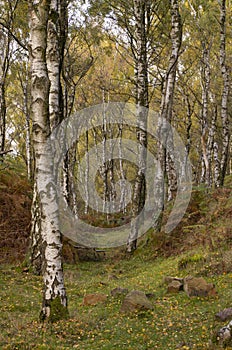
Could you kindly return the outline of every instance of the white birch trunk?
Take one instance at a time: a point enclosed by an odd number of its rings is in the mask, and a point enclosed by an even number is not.
[[[89,148],[89,137],[88,130],[87,130],[85,136],[86,134],[86,160],[85,177],[85,207],[84,212],[86,216],[88,214],[89,204],[89,154],[88,156]]]
[[[50,83],[47,68],[46,56],[47,43],[48,38],[47,33],[50,5],[50,1],[44,0],[40,2],[36,1],[30,1],[30,22],[31,44],[31,69],[32,73],[31,80],[31,88],[32,104],[31,108],[33,127],[33,142],[35,157],[35,182],[37,187],[40,211],[40,223],[42,246],[44,293],[41,315],[42,320],[46,319],[55,320],[63,317],[67,315],[67,299],[64,285],[61,252],[62,250],[61,235],[59,228],[58,205],[56,194],[56,186],[54,182],[53,161],[51,148],[48,143],[50,132],[49,103],[49,95]]]
[[[208,141],[208,135],[209,127],[208,123],[209,105],[210,78],[210,50],[205,42],[202,43],[203,46],[202,67],[202,75],[201,79],[202,79],[201,83],[202,87],[202,104],[201,127],[201,134],[202,132],[201,138],[202,152],[203,160],[202,167],[201,182],[206,183],[207,187],[210,187],[210,170],[209,157],[207,145]]]
[[[132,209],[132,214],[133,218],[131,226],[131,231],[128,238],[127,245],[127,252],[131,252],[135,250],[137,246],[137,242],[139,225],[137,218],[140,211],[143,207],[145,202],[145,183],[146,161],[147,154],[146,150],[147,144],[147,113],[144,108],[148,108],[148,89],[147,50],[146,13],[146,0],[134,0],[133,4],[134,6],[134,14],[136,23],[135,36],[137,44],[136,53],[137,56],[135,65],[136,69],[136,87],[137,121],[138,159],[139,165],[134,187]]]
[[[0,45],[2,46],[1,50],[0,59],[1,66],[0,64],[0,158],[3,157],[4,151],[5,151],[6,129],[6,92],[5,94],[6,86],[6,81],[9,68],[10,60],[9,56],[10,52],[10,34],[5,34],[3,33],[0,40]]]
[[[220,59],[221,73],[223,82],[223,86],[221,104],[221,109],[222,131],[222,151],[221,168],[220,185],[223,186],[227,168],[228,164],[229,152],[230,134],[229,125],[229,119],[228,106],[230,86],[229,71],[226,61],[226,0],[220,0],[220,26],[221,30],[220,45]]]
[[[118,134],[119,142],[119,148],[118,152],[119,156],[119,168],[120,172],[119,176],[120,180],[120,205],[119,209],[123,212],[124,215],[126,212],[126,208],[125,204],[126,198],[126,182],[125,173],[123,167],[122,148],[122,144],[123,128],[123,124],[119,124],[118,126],[119,130],[119,136]]]
[[[165,131],[165,118],[170,124],[172,120],[173,102],[175,87],[176,77],[176,73],[178,61],[182,40],[182,28],[181,19],[179,11],[179,4],[178,0],[173,0],[170,2],[171,18],[172,23],[171,34],[171,39],[172,45],[171,54],[169,59],[169,63],[163,87],[161,103],[160,110],[160,115],[158,128],[158,132],[163,133],[163,132],[168,133],[168,130]],[[160,173],[157,174],[157,183],[154,185],[160,187],[160,194],[158,199],[159,203],[157,203],[158,208],[162,208],[160,216],[154,223],[154,227],[159,231],[161,230],[164,207],[165,202],[167,198],[167,193],[164,193],[164,180],[168,185],[170,192],[169,199],[173,198],[172,197],[172,193],[170,193],[176,189],[176,177],[174,171],[170,174],[168,174],[167,170],[167,165],[168,155],[167,155],[165,143],[163,145],[159,144],[159,152],[158,156],[162,169],[163,173],[159,170]],[[172,163],[171,167],[173,168],[174,162],[170,153],[170,163]],[[172,137],[173,136],[169,135],[169,142],[172,142]],[[172,148],[171,144],[169,149],[173,149]]]
[[[215,187],[220,187],[220,165],[221,167],[219,156],[219,150],[218,143],[215,139],[214,141],[213,148],[214,167],[214,179]]]

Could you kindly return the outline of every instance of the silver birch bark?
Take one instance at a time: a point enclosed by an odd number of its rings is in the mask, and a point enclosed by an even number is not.
[[[63,162],[63,194],[67,204],[73,212],[76,218],[78,218],[77,197],[76,193],[77,193],[75,186],[75,180],[74,176],[75,168],[76,163],[79,164],[79,159],[77,159],[77,156],[78,144],[75,143],[68,151]]]
[[[158,128],[158,132],[167,134],[169,131],[165,129],[165,118],[170,124],[172,120],[173,102],[175,87],[177,66],[179,57],[182,40],[182,28],[181,17],[179,11],[179,4],[178,0],[172,0],[170,3],[171,19],[172,23],[171,32],[171,40],[172,44],[171,53],[169,60],[168,68],[166,74],[163,87],[161,103],[160,110],[160,115]],[[154,222],[154,226],[159,232],[161,229],[163,217],[164,206],[166,199],[167,195],[164,190],[164,181],[169,182],[168,186],[173,190],[175,189],[176,177],[174,171],[172,171],[167,181],[168,174],[167,173],[167,160],[168,158],[165,145],[164,143],[163,147],[160,143],[159,155],[158,155],[161,166],[158,173],[156,177],[157,181],[156,186],[160,187],[160,192],[157,204],[158,208],[162,208],[159,218]],[[172,156],[170,155],[169,164],[169,169],[171,165],[173,168],[173,163]],[[172,136],[171,138],[169,134],[169,140],[172,140]],[[170,192],[170,200],[172,196]]]
[[[146,13],[147,9],[147,5],[145,0],[134,0],[133,2],[135,21],[135,37],[137,45],[136,50],[136,61],[135,65],[136,69],[136,88],[137,122],[138,128],[137,126],[138,154],[138,164],[139,164],[134,187],[132,209],[132,216],[133,218],[131,226],[131,231],[128,238],[127,245],[127,252],[131,252],[135,250],[137,246],[137,242],[139,225],[137,218],[140,211],[143,208],[145,200],[145,181],[146,161],[147,153],[146,155],[147,139],[147,113],[144,108],[148,108],[149,103],[148,100],[148,84],[147,39],[146,19],[147,19]]]
[[[0,157],[4,157],[3,156],[5,150],[6,130],[6,108],[6,81],[10,63],[10,37],[9,33],[5,33],[3,32],[0,39],[1,50],[0,61]]]
[[[209,111],[209,102],[210,80],[210,49],[205,42],[202,42],[203,49],[201,82],[202,88],[202,102],[201,125],[201,135],[202,155],[203,159],[202,166],[201,182],[203,183],[205,182],[208,188],[210,185],[210,168],[208,151],[207,147],[209,126],[208,123],[209,115],[208,117]]]
[[[182,38],[182,28],[181,19],[179,11],[179,4],[178,0],[172,0],[170,3],[171,18],[171,22],[172,26],[170,36],[171,34],[171,53],[169,61],[168,73],[166,77],[165,88],[165,92],[163,96],[163,106],[161,107],[166,115],[166,119],[171,123],[172,119],[173,104],[175,85],[176,79],[176,75],[178,60],[181,46]],[[167,175],[168,181],[168,200],[172,200],[175,192],[177,188],[177,180],[175,168],[171,153],[166,156]]]
[[[26,153],[27,173],[28,181],[33,180],[33,159],[31,141],[31,132],[30,111],[30,100],[29,71],[28,64],[26,64],[26,68],[24,72],[19,72],[18,75],[23,93],[23,111],[26,121],[25,125],[26,131]],[[24,78],[25,75],[25,80]]]
[[[208,186],[211,187],[213,183],[214,181],[216,185],[216,179],[213,178],[213,158],[217,155],[215,154],[214,153],[214,143],[216,131],[217,111],[217,107],[216,103],[215,98],[211,92],[210,95],[210,96],[213,103],[212,110],[211,124],[209,126],[208,138],[207,143],[207,150],[208,166],[209,166],[207,182]]]
[[[67,29],[66,18],[66,9],[64,9],[67,0],[51,0],[49,3],[49,13],[47,26],[46,63],[49,80],[49,110],[50,116],[49,121],[51,128],[51,130],[56,127],[63,118],[63,108],[62,91],[60,79],[63,58],[65,37]],[[39,275],[42,271],[42,266],[38,264],[43,260],[39,255],[41,254],[41,245],[40,232],[34,231],[40,227],[40,223],[33,222],[36,220],[40,220],[41,215],[38,214],[40,209],[37,202],[38,197],[36,193],[36,188],[34,188],[34,196],[32,208],[32,225],[30,241],[30,263],[35,273]]]
[[[85,194],[86,198],[85,203],[85,207],[84,212],[86,216],[88,214],[89,204],[89,154],[88,156],[89,148],[89,134],[87,130],[85,134],[86,146],[86,160],[85,177]]]
[[[62,249],[61,236],[59,228],[58,205],[56,195],[56,187],[54,181],[52,152],[47,141],[50,135],[49,98],[50,83],[47,69],[46,54],[48,36],[47,29],[49,17],[50,1],[43,0],[38,3],[38,1],[29,1],[30,16],[31,52],[31,93],[32,103],[31,108],[33,128],[32,131],[34,152],[35,156],[35,184],[36,182],[40,211],[40,223],[42,246],[43,278],[44,282],[44,289],[43,304],[41,312],[41,320],[49,319],[54,320],[61,318],[67,315],[67,299],[64,285],[61,253]]]
[[[125,204],[126,198],[126,181],[125,172],[123,167],[122,148],[123,127],[123,124],[120,123],[118,126],[119,132],[118,139],[119,137],[119,148],[118,152],[119,156],[119,166],[120,172],[119,176],[120,180],[120,211],[124,213],[122,214],[125,214],[127,209],[126,208]]]
[[[220,170],[221,166],[219,156],[219,150],[218,143],[215,139],[213,145],[213,149],[214,167],[214,179],[215,187],[220,187]]]
[[[226,0],[220,0],[220,27],[221,31],[220,40],[220,61],[221,73],[223,82],[223,86],[221,102],[221,109],[222,131],[222,153],[221,166],[220,185],[223,186],[227,168],[229,155],[230,132],[229,129],[229,119],[228,106],[230,86],[229,71],[226,60],[226,4]]]

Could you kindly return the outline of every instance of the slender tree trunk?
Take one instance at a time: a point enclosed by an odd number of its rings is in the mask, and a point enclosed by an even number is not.
[[[148,89],[147,44],[146,19],[147,19],[146,13],[147,9],[145,0],[134,0],[134,12],[136,24],[136,31],[135,36],[137,43],[136,54],[137,52],[136,67],[136,90],[137,94],[136,98],[137,110],[137,121],[138,159],[138,163],[139,165],[134,187],[132,209],[132,216],[134,219],[132,220],[131,231],[127,243],[127,251],[131,252],[136,249],[138,235],[139,223],[137,218],[145,203],[145,183],[146,163],[147,151],[146,153],[147,141],[147,109],[149,105],[148,100]]]
[[[228,164],[229,152],[230,134],[229,127],[229,122],[228,103],[230,86],[229,71],[226,61],[226,0],[220,0],[220,26],[221,30],[220,45],[220,62],[223,85],[221,104],[221,109],[222,131],[222,151],[221,168],[220,185],[223,186],[227,168]]]
[[[67,32],[66,11],[64,8],[67,0],[49,0],[46,5],[50,7],[49,8],[47,27],[47,39],[46,45],[45,58],[49,81],[49,115],[50,113],[49,123],[52,131],[62,120],[63,118],[63,108],[62,89],[60,79],[63,59],[62,55],[64,54],[64,43]],[[40,220],[40,215],[37,214],[39,213],[38,202],[34,199],[39,197],[35,193],[36,187],[34,190],[34,197],[32,209],[32,224],[30,244],[30,262],[35,272],[40,274],[42,270],[42,266],[39,267],[39,261],[42,261],[42,258],[38,256],[41,249],[41,240],[39,237],[39,232],[34,232],[33,230],[38,228],[41,226],[39,222],[35,224],[34,220]]]
[[[49,103],[50,82],[46,59],[46,50],[50,47],[47,42],[49,38],[47,31],[49,22],[50,4],[49,0],[44,0],[40,2],[34,1],[29,1],[30,13],[31,53],[31,69],[32,73],[31,80],[31,85],[32,107],[31,106],[33,129],[33,142],[35,158],[35,182],[37,187],[38,199],[38,203],[40,210],[40,223],[42,246],[42,254],[44,289],[43,305],[41,312],[41,320],[48,319],[52,321],[67,316],[67,300],[63,277],[62,259],[61,254],[62,250],[61,235],[59,228],[58,205],[56,194],[56,185],[54,182],[54,175],[52,151],[48,141],[51,130],[50,128]],[[51,109],[53,114],[53,105]]]
[[[5,150],[6,132],[6,110],[7,112],[6,103],[6,81],[10,63],[10,56],[9,58],[10,50],[10,33],[3,35],[3,38],[0,42],[2,46],[2,53],[3,51],[2,57],[0,57],[1,66],[0,69],[0,161],[3,156]]]
[[[217,111],[217,107],[215,99],[215,95],[214,97],[211,93],[211,100],[214,101],[212,111],[211,123],[209,126],[208,138],[207,143],[207,154],[209,167],[208,176],[208,182],[207,182],[209,187],[212,187],[213,183],[213,180],[215,183],[215,179],[213,177],[213,159],[215,155],[214,154],[214,142],[216,134]]]
[[[119,172],[120,184],[120,211],[122,211],[124,215],[126,212],[126,208],[125,204],[126,198],[126,181],[125,172],[123,167],[122,148],[123,127],[123,124],[120,123],[118,126],[119,130],[119,136],[118,134],[119,142],[119,152],[118,150],[119,158],[119,166],[120,174]]]
[[[217,140],[214,140],[213,149],[214,167],[214,182],[216,187],[220,187],[220,165],[221,167],[219,156],[219,149]]]
[[[75,185],[75,180],[74,176],[75,170],[75,166],[78,161],[76,153],[77,151],[77,144],[75,143],[68,151],[63,162],[63,194],[67,204],[73,212],[76,218],[78,218],[77,197],[77,191]]]
[[[171,39],[172,45],[171,54],[169,59],[169,63],[163,87],[160,111],[160,115],[158,129],[158,133],[163,134],[164,132],[170,143],[172,141],[172,135],[168,135],[169,131],[166,127],[165,119],[171,124],[172,118],[173,102],[176,78],[176,73],[178,61],[182,40],[182,28],[181,17],[179,11],[179,4],[178,0],[171,0],[170,5],[172,26],[171,31]],[[173,168],[174,161],[171,154],[167,155],[166,146],[166,142],[164,142],[162,146],[160,143],[159,150],[159,160],[161,167],[157,175],[156,181],[160,188],[160,194],[158,200],[158,208],[162,208],[160,216],[154,223],[154,227],[159,231],[161,230],[165,202],[167,198],[167,193],[165,193],[165,181],[170,189],[170,200],[172,197],[172,191],[174,192],[176,188],[176,178],[174,170],[169,175],[167,172],[167,161],[169,156],[169,166]],[[169,146],[171,150],[171,145],[169,145]]]
[[[23,73],[19,72],[18,76],[20,81],[24,99],[23,100],[23,111],[26,121],[25,125],[26,129],[26,154],[27,172],[27,176],[29,181],[33,181],[33,157],[32,153],[31,136],[31,130],[30,109],[30,94],[29,87],[30,89],[29,83],[30,85],[29,78],[29,74],[28,63],[26,66],[26,74],[24,70]],[[26,75],[25,79],[24,75]]]
[[[208,141],[209,121],[209,102],[210,80],[210,49],[204,41],[202,44],[203,48],[202,67],[202,105],[201,126],[201,130],[202,136],[201,134],[202,156],[203,156],[202,169],[201,182],[205,182],[208,188],[210,185],[210,170],[209,157],[207,145]]]
[[[89,172],[89,154],[88,156],[89,148],[89,134],[88,129],[85,134],[86,146],[86,160],[85,177],[85,192],[86,198],[85,203],[85,207],[84,212],[86,216],[88,214],[89,206]]]

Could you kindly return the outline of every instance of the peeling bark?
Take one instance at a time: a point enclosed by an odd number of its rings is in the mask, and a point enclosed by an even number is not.
[[[53,315],[52,305],[58,299],[60,304],[66,311],[67,307],[67,300],[63,277],[62,259],[61,254],[62,249],[61,234],[59,230],[59,226],[58,205],[54,175],[53,162],[51,147],[48,141],[51,130],[50,125],[49,103],[50,83],[46,59],[46,51],[49,46],[47,43],[49,39],[47,31],[49,20],[50,1],[44,0],[40,2],[34,1],[29,2],[30,10],[31,54],[31,90],[32,104],[31,108],[33,125],[32,129],[33,143],[35,158],[35,189],[38,196],[38,205],[39,209],[41,237],[42,245],[41,250],[42,268],[44,284],[44,291],[43,304],[41,314],[41,319],[53,320]],[[52,114],[55,112],[51,106]],[[62,312],[59,317],[64,317]]]

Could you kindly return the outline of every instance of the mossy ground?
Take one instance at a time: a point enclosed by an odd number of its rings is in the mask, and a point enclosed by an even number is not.
[[[150,260],[141,254],[124,260],[110,258],[103,262],[87,262],[76,265],[65,265],[65,272],[66,285],[69,298],[69,319],[51,324],[41,324],[38,319],[42,298],[42,281],[40,277],[22,271],[20,267],[13,267],[5,265],[0,265],[0,293],[1,315],[0,326],[1,330],[0,341],[0,349],[71,349],[75,348],[84,350],[103,349],[147,350],[158,349],[198,349],[207,350],[215,327],[220,327],[215,320],[215,313],[231,305],[232,294],[231,285],[232,272],[218,276],[207,278],[208,281],[215,283],[218,294],[216,298],[188,298],[184,292],[173,295],[167,293],[162,281],[163,275],[177,275],[182,277],[188,274],[188,270],[178,269],[179,262],[184,256],[174,258]],[[152,300],[154,310],[127,316],[120,313],[121,298],[110,297],[110,291],[117,286],[144,291],[148,293],[154,293]],[[84,294],[94,292],[101,292],[109,295],[106,304],[88,307],[82,305]],[[109,274],[117,275],[118,279],[108,279]]]
[[[169,350],[180,349],[207,350],[214,331],[222,326],[215,321],[215,313],[227,307],[231,307],[232,293],[231,285],[232,271],[232,254],[225,255],[232,247],[231,219],[232,215],[232,175],[226,179],[225,188],[207,193],[204,188],[194,189],[189,207],[180,225],[168,237],[162,234],[154,236],[150,233],[140,241],[139,249],[132,255],[127,256],[120,251],[107,251],[105,261],[79,262],[73,265],[65,263],[65,279],[69,302],[69,319],[52,323],[40,323],[39,319],[42,303],[42,278],[27,272],[22,263],[26,251],[29,228],[31,189],[24,176],[14,177],[16,171],[9,165],[8,170],[0,173],[0,199],[1,205],[0,226],[1,230],[0,245],[0,311],[0,349],[7,350],[54,349],[109,350],[113,349],[136,350]],[[218,294],[213,298],[190,298],[183,292],[173,295],[167,293],[162,281],[164,275],[183,277],[189,274],[202,276],[215,284]],[[120,313],[122,298],[112,298],[109,291],[119,286],[130,290],[135,289],[154,294],[151,300],[154,305],[154,310],[128,316]],[[82,305],[84,294],[97,292],[109,294],[107,302],[103,305],[87,307]],[[108,278],[114,274],[117,278]]]

